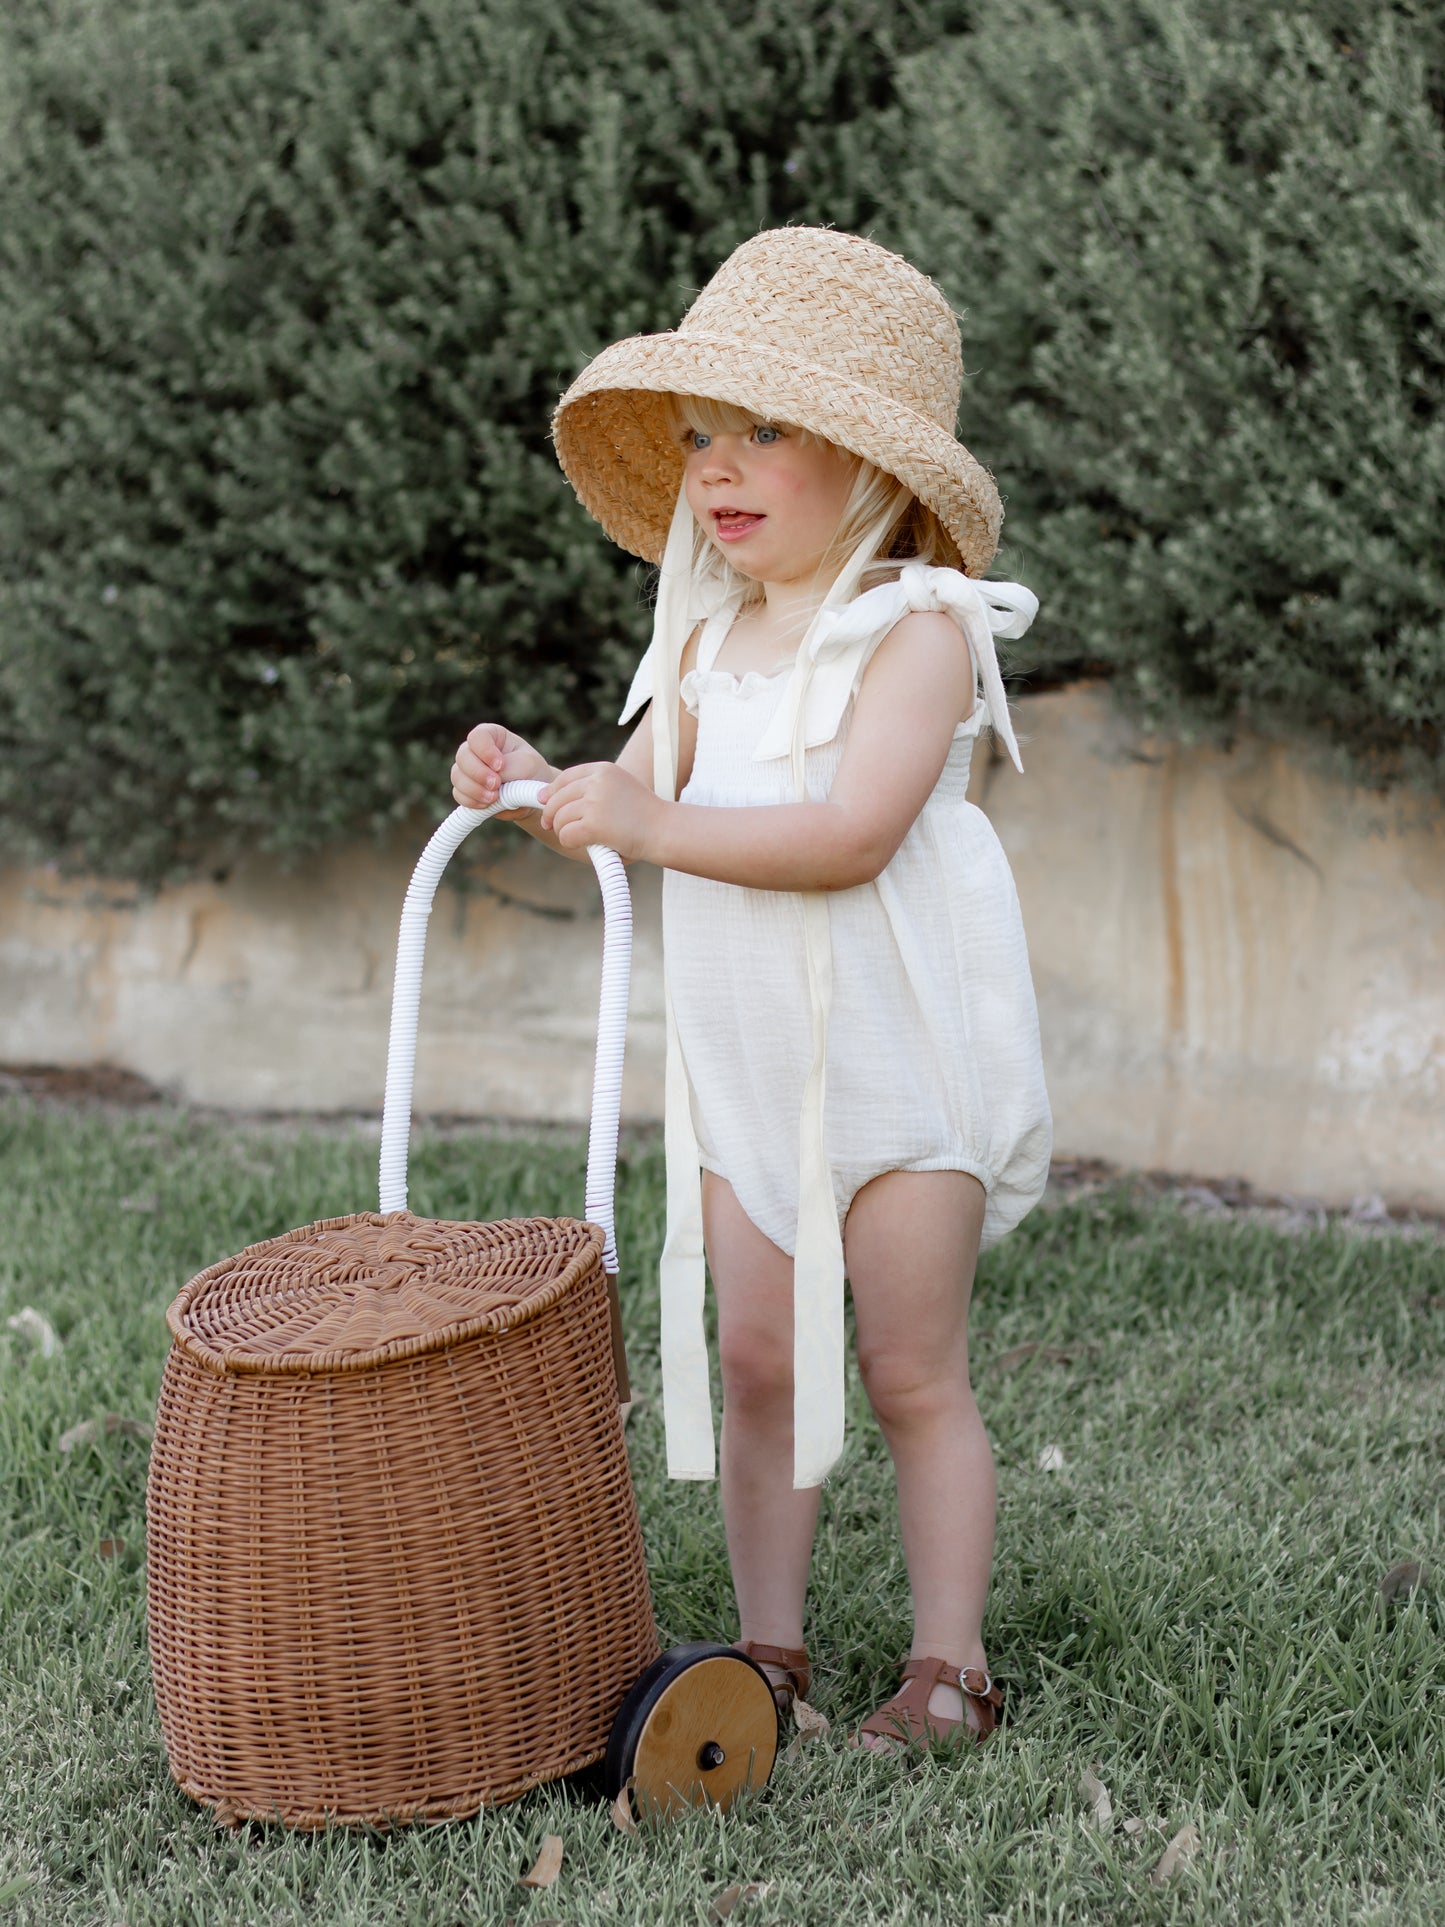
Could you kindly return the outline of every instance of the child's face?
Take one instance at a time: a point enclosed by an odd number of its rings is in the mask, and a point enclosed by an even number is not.
[[[686,498],[700,525],[734,568],[757,581],[782,583],[809,579],[819,572],[832,546],[857,473],[857,459],[831,444],[766,423],[712,435],[689,427],[684,432]]]

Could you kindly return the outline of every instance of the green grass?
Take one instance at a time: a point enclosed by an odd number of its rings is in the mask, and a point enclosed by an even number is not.
[[[988,1646],[1009,1691],[1010,1723],[990,1747],[955,1759],[858,1757],[841,1744],[850,1724],[893,1688],[909,1628],[886,1454],[854,1379],[847,1455],[825,1491],[809,1623],[817,1703],[835,1729],[740,1808],[625,1837],[575,1790],[556,1785],[467,1823],[382,1836],[221,1830],[170,1782],[151,1693],[143,1623],[145,1444],[122,1435],[61,1455],[59,1434],[106,1411],[149,1417],[166,1353],[165,1305],[193,1271],[249,1241],[372,1202],[375,1141],[359,1132],[233,1127],[163,1111],[120,1119],[8,1102],[0,1107],[0,1515],[0,1678],[5,1780],[0,1818],[0,1923],[187,1923],[704,1922],[709,1895],[736,1880],[773,1883],[737,1920],[763,1922],[1438,1922],[1445,1914],[1445,1614],[1434,1582],[1387,1607],[1377,1584],[1398,1561],[1440,1562],[1445,1420],[1445,1248],[1432,1241],[1334,1231],[1293,1236],[1253,1223],[1190,1216],[1124,1185],[1041,1211],[983,1263],[975,1313],[976,1383],[999,1460],[1000,1527]],[[716,1488],[664,1479],[651,1274],[662,1227],[661,1153],[634,1144],[619,1176],[624,1297],[639,1404],[628,1435],[663,1641],[735,1634]],[[414,1207],[454,1218],[580,1211],[581,1148],[478,1136],[421,1138],[414,1162]],[[560,1882],[536,1895],[515,1884],[548,1830],[566,1840]],[[1162,1890],[1147,1878],[1170,1835],[1188,1823],[1200,1831],[1198,1856]],[[50,1318],[64,1344],[48,1361],[3,1321],[26,1304]],[[1078,1776],[1091,1762],[1113,1795],[1114,1828],[1090,1827]],[[999,1369],[1004,1354],[1031,1339],[1076,1353]],[[1039,1469],[1046,1444],[1062,1448],[1063,1471]]]

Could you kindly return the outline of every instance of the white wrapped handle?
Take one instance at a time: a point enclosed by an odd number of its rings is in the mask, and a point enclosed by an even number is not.
[[[422,971],[428,921],[437,887],[447,862],[469,833],[500,810],[538,807],[543,783],[515,780],[502,786],[498,802],[487,810],[456,808],[434,833],[414,871],[402,910],[394,983],[380,1154],[380,1210],[387,1212],[407,1209],[407,1164]],[[606,846],[594,845],[587,848],[601,885],[604,913],[604,949],[586,1178],[585,1217],[605,1230],[604,1268],[609,1275],[617,1275],[614,1196],[631,951],[631,902],[625,868],[618,854]]]

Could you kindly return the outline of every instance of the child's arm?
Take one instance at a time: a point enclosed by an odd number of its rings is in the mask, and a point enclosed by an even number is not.
[[[956,623],[942,613],[914,612],[901,619],[879,645],[865,671],[840,768],[825,802],[727,808],[664,802],[623,763],[581,765],[550,780],[540,825],[569,853],[589,841],[609,843],[626,858],[749,887],[794,891],[845,889],[875,879],[890,861],[940,777],[956,727],[973,712],[975,670]]]

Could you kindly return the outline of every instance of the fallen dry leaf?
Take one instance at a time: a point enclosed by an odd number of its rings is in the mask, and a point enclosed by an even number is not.
[[[42,1357],[48,1358],[56,1355],[60,1348],[60,1341],[53,1327],[47,1319],[33,1307],[25,1305],[19,1313],[9,1316],[7,1320],[8,1327],[24,1336],[37,1347]]]
[[[991,1363],[988,1369],[1000,1372],[1012,1371],[1029,1358],[1036,1357],[1051,1363],[1063,1363],[1091,1356],[1098,1347],[1085,1343],[1068,1346],[1052,1346],[1039,1341],[1026,1341],[1001,1355]]]
[[[1388,1604],[1402,1598],[1407,1598],[1422,1584],[1424,1577],[1424,1568],[1419,1562],[1403,1562],[1395,1566],[1384,1576],[1379,1585],[1379,1595],[1383,1602]]]
[[[1065,1456],[1061,1448],[1056,1444],[1048,1444],[1040,1451],[1037,1462],[1040,1469],[1046,1472],[1055,1472],[1062,1471],[1066,1464]]]
[[[635,1781],[630,1775],[611,1807],[611,1816],[614,1824],[619,1830],[631,1833],[637,1831],[637,1822],[631,1804],[631,1794]]]
[[[1093,1767],[1086,1767],[1081,1774],[1080,1785],[1085,1798],[1089,1802],[1091,1823],[1102,1830],[1112,1826],[1113,1812],[1111,1799],[1107,1789],[1097,1775]]]
[[[1186,1186],[1177,1195],[1180,1202],[1187,1208],[1209,1211],[1223,1211],[1229,1209],[1223,1199],[1212,1189],[1203,1185]]]
[[[125,1543],[123,1539],[117,1538],[107,1538],[100,1541],[97,1548],[99,1557],[108,1559],[118,1557],[125,1551]]]
[[[712,1896],[708,1904],[707,1918],[710,1923],[721,1923],[737,1908],[765,1897],[771,1890],[772,1882],[753,1882],[730,1885]]]
[[[149,1440],[153,1437],[153,1427],[148,1423],[128,1418],[116,1413],[108,1413],[98,1420],[93,1419],[80,1422],[63,1433],[58,1442],[58,1449],[63,1453],[70,1453],[77,1445],[93,1443],[102,1436],[118,1435]]]
[[[554,1884],[560,1872],[563,1853],[563,1837],[553,1834],[546,1834],[543,1838],[536,1862],[528,1873],[520,1877],[520,1884],[533,1888],[547,1888]]]
[[[830,1730],[830,1721],[802,1698],[795,1698],[793,1702],[793,1714],[797,1730],[785,1750],[783,1757],[785,1763],[791,1763],[797,1759],[808,1742],[826,1737]]]
[[[1176,1832],[1150,1875],[1151,1884],[1157,1887],[1163,1886],[1175,1873],[1183,1863],[1197,1851],[1201,1843],[1199,1833],[1193,1825],[1187,1825]]]
[[[1367,1224],[1389,1224],[1390,1214],[1383,1197],[1378,1194],[1369,1194],[1354,1198],[1348,1208],[1347,1216],[1352,1222]]]
[[[805,1740],[825,1738],[830,1731],[830,1721],[803,1698],[797,1696],[793,1703],[793,1713],[799,1736]]]
[[[1126,1835],[1132,1838],[1136,1838],[1144,1832],[1144,1822],[1137,1817],[1132,1816],[1122,1821],[1122,1828]]]

